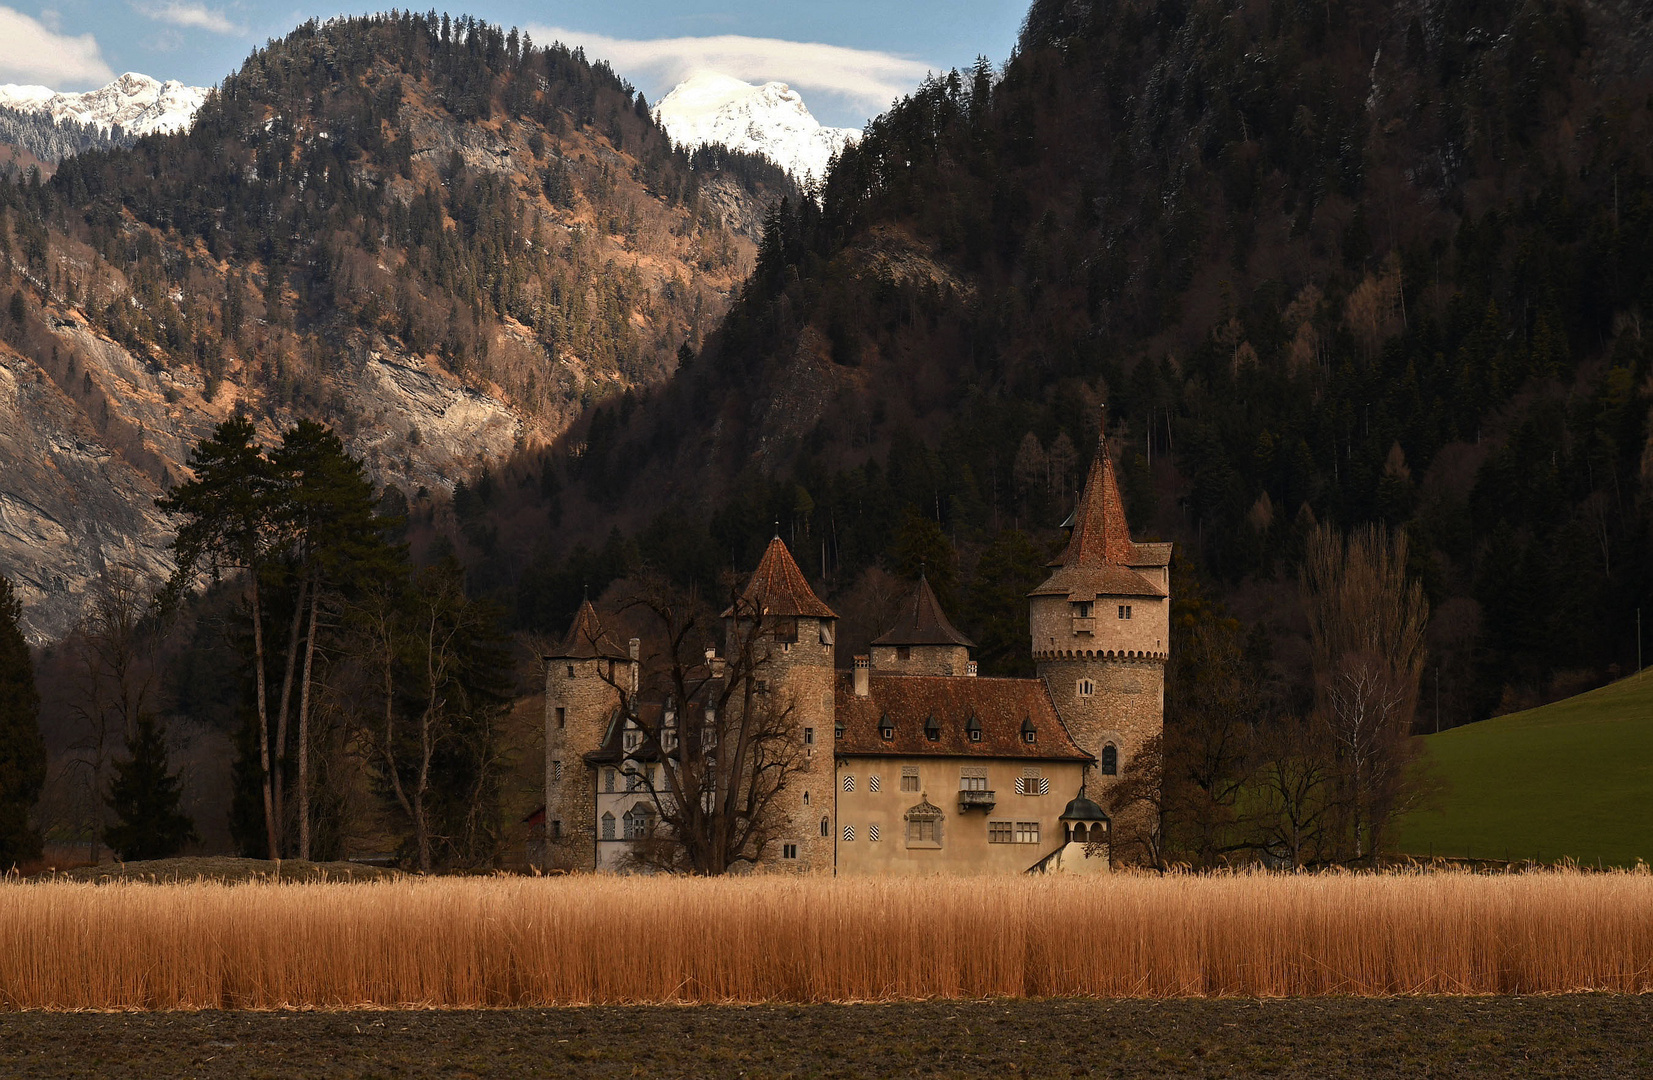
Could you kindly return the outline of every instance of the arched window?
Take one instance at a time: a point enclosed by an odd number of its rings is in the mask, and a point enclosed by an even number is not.
[[[827,837],[831,835],[831,831],[829,818],[822,817],[820,827],[820,836]]]
[[[1100,770],[1102,774],[1112,776],[1118,774],[1118,750],[1111,742],[1103,747],[1101,758]]]
[[[601,820],[601,838],[604,840],[615,840],[616,820],[614,816],[611,812],[605,812]]]

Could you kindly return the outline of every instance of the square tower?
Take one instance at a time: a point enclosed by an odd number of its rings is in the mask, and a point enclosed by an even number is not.
[[[596,776],[583,757],[601,747],[620,703],[619,686],[635,683],[636,658],[629,649],[623,651],[603,628],[594,607],[586,599],[558,649],[544,659],[546,678],[545,693],[546,753],[545,776],[545,869],[591,870],[597,867]]]

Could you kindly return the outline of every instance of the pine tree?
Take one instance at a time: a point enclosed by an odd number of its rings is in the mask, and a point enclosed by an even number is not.
[[[181,787],[178,776],[170,772],[163,732],[151,714],[140,717],[136,733],[127,745],[128,759],[116,761],[106,801],[120,822],[104,830],[103,840],[123,862],[164,858],[175,855],[187,844],[198,839],[192,819],[180,812]]]
[[[0,871],[41,855],[41,837],[29,826],[28,815],[42,790],[46,774],[47,756],[38,725],[40,699],[36,689],[30,652],[19,626],[22,606],[8,580],[0,575]]]

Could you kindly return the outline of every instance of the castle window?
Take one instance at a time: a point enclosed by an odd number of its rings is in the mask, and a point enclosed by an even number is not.
[[[940,848],[942,840],[942,811],[924,799],[919,804],[909,809],[905,815],[907,842],[908,847],[917,847]]]
[[[932,713],[928,716],[925,726],[925,732],[927,740],[933,742],[939,741],[941,736],[941,726],[938,718]]]
[[[842,842],[848,843],[855,841],[855,829],[853,825],[845,824],[842,830]]]
[[[562,780],[562,762],[555,759],[552,763],[552,780],[553,784],[560,784]]]
[[[868,788],[869,792],[876,793],[880,791],[881,777],[877,774],[871,774],[868,780]]]
[[[563,729],[566,725],[566,707],[555,707],[555,712],[556,728]]]
[[[805,745],[814,745],[814,731],[813,727],[804,727],[804,741]]]
[[[624,820],[625,836],[626,840],[639,840],[647,838],[652,832],[654,814],[650,808],[642,804],[638,804],[627,813]]]
[[[1028,796],[1049,795],[1049,779],[1041,776],[1039,767],[1030,766],[1024,768],[1022,777],[1017,778],[1016,794]]]
[[[896,656],[898,661],[907,661],[911,659],[911,650],[910,646],[901,645],[896,647]]]
[[[881,738],[887,741],[893,739],[894,731],[893,722],[887,713],[881,715],[879,729]]]
[[[988,779],[986,766],[961,766],[960,791],[988,791]]]
[[[616,820],[614,816],[611,812],[605,812],[601,820],[601,838],[604,840],[615,840]]]
[[[615,770],[611,768],[605,770],[604,777],[604,789],[605,793],[615,793],[617,776]]]
[[[1011,822],[1005,821],[990,821],[988,827],[988,838],[990,843],[1013,843],[1013,826]]]
[[[824,646],[830,646],[834,644],[834,632],[830,622],[826,620],[822,620],[819,624],[819,628],[818,639],[820,644]]]
[[[918,792],[920,787],[918,766],[902,766],[900,790],[904,792]]]
[[[1093,680],[1087,678],[1077,680],[1076,687],[1076,695],[1080,697],[1089,697],[1094,695],[1095,691],[1095,685]]]
[[[854,792],[856,788],[855,778],[853,774],[847,774],[843,777],[842,786],[843,791],[848,792]]]
[[[768,681],[765,679],[758,679],[755,683],[755,691],[760,694],[767,693],[768,689]]]
[[[1037,730],[1030,717],[1024,718],[1024,723],[1021,728],[1021,735],[1024,743],[1033,744],[1037,742]]]
[[[867,834],[867,838],[869,842],[878,842],[880,839],[880,832],[878,824],[868,825]]]
[[[568,664],[566,667],[566,673],[568,678],[574,678],[576,673],[575,664]]]
[[[775,624],[774,638],[778,643],[789,644],[796,643],[798,639],[798,622],[796,618],[778,619]]]
[[[794,843],[786,843],[782,845],[782,858],[788,860],[796,860],[798,857],[798,845]]]
[[[625,773],[626,779],[626,791],[630,792],[638,790],[644,787],[643,777],[638,771],[628,769]]]
[[[1118,605],[1118,618],[1121,620],[1130,620],[1132,617],[1132,605]]]
[[[966,732],[968,737],[971,742],[982,742],[982,726],[977,716],[973,712],[968,719],[965,726]]]
[[[623,743],[625,752],[630,753],[635,751],[641,746],[642,740],[642,732],[634,729],[629,729],[624,732]]]
[[[1073,616],[1079,618],[1091,618],[1093,611],[1093,602],[1089,601],[1081,601],[1073,603]]]
[[[559,819],[550,821],[549,837],[553,840],[557,840],[562,838],[562,823]]]
[[[1118,749],[1111,743],[1104,746],[1101,755],[1100,771],[1104,775],[1114,776],[1118,774]]]
[[[1015,823],[1015,843],[1038,844],[1040,840],[1040,823],[1036,821]]]
[[[820,826],[820,834],[822,837],[826,837],[830,836],[830,823],[828,817],[823,817]]]

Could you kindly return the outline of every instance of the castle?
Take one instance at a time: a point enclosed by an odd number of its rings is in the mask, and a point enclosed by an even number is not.
[[[841,672],[835,654],[836,613],[815,595],[781,539],[772,540],[738,602],[725,613],[727,652],[745,625],[762,657],[760,691],[786,700],[793,717],[794,766],[770,816],[772,837],[758,861],[766,869],[855,874],[1095,872],[1109,866],[1113,824],[1101,806],[1128,763],[1162,730],[1169,623],[1169,543],[1133,543],[1112,464],[1100,446],[1074,513],[1067,545],[1047,580],[1028,596],[1035,679],[980,677],[969,654],[973,644],[952,625],[923,577],[893,626]],[[626,697],[639,688],[639,641],[620,647],[587,600],[556,654],[546,658],[546,755],[543,866],[571,870],[625,870],[632,847],[653,835],[658,762],[678,744],[642,736],[677,724],[676,703]],[[707,650],[707,671],[721,671],[726,660]]]

